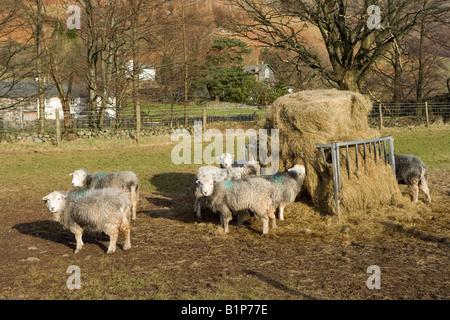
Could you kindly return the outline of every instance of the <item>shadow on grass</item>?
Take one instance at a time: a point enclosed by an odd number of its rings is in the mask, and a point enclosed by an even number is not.
[[[285,292],[291,295],[293,295],[305,300],[317,300],[317,298],[307,295],[299,291],[292,289],[277,281],[258,272],[251,270],[247,269],[243,271],[249,275],[253,276],[277,289]]]
[[[148,181],[158,190],[150,196],[145,197],[140,201],[145,201],[147,202],[143,209],[139,210],[137,214],[142,213],[154,218],[165,218],[179,221],[187,223],[192,223],[196,221],[195,215],[193,212],[195,184],[195,173],[175,172],[168,172],[154,175]]]
[[[153,186],[155,186],[157,191],[165,194],[180,193],[182,194],[187,193],[193,195],[195,188],[195,173],[177,172],[167,172],[153,175],[149,181]]]
[[[74,251],[76,246],[75,241],[75,236],[69,230],[64,230],[58,222],[50,220],[46,220],[42,221],[39,221],[17,224],[12,227],[23,234],[65,245]],[[109,240],[107,236],[100,233],[83,232],[83,242],[98,245],[106,253],[107,247],[99,241],[107,241]]]
[[[401,233],[418,238],[419,239],[425,241],[433,242],[437,243],[442,244],[445,246],[450,247],[450,238],[446,237],[441,237],[432,235],[418,230],[414,228],[406,229],[402,226],[398,224],[390,222],[384,221],[380,221],[379,223],[386,227],[388,229]]]

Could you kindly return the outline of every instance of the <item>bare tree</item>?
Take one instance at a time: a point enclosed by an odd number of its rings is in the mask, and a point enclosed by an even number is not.
[[[64,128],[64,138],[68,139],[73,132],[72,121],[72,116],[70,112],[70,103],[72,95],[72,90],[74,81],[77,77],[78,67],[80,60],[80,48],[76,30],[67,30],[64,22],[57,20],[51,38],[44,40],[44,45],[47,57],[48,69],[58,93],[61,102],[64,118],[63,124]]]
[[[27,7],[23,3],[11,0],[5,0],[0,11],[0,81],[7,81],[9,85],[2,87],[2,95],[7,95],[17,83],[33,75],[34,71],[32,65],[34,58],[32,54],[32,49],[33,29],[29,28]],[[1,109],[15,107],[15,104],[9,106],[5,106]]]
[[[390,50],[385,53],[377,64],[373,68],[374,73],[367,85],[373,93],[383,100],[389,100],[395,103],[403,101],[423,101],[446,90],[445,82],[448,71],[445,65],[445,59],[450,57],[450,47],[446,40],[450,31],[449,25],[445,18],[449,8],[445,1],[435,0],[425,0],[417,7],[428,9],[433,6],[434,10],[427,10],[416,26],[401,36],[396,38]],[[385,86],[379,86],[379,83],[385,83]]]
[[[272,47],[287,50],[295,53],[295,59],[288,62],[304,67],[308,67],[318,72],[328,81],[342,90],[360,91],[372,67],[391,46],[395,39],[414,27],[424,15],[435,8],[418,8],[414,0],[391,0],[377,1],[381,20],[380,29],[375,25],[367,24],[368,15],[367,10],[374,1],[318,0],[314,1],[302,0],[278,0],[268,1],[246,0],[228,0],[234,7],[239,9],[233,21],[234,29],[238,34]],[[319,30],[327,55],[322,55],[312,45],[305,43],[304,33],[314,30]]]

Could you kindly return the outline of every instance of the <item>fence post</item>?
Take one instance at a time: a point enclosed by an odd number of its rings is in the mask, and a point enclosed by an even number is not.
[[[389,141],[389,162],[392,168],[392,170],[395,177],[396,175],[395,163],[394,150],[394,139],[391,135]]]
[[[58,148],[61,147],[61,134],[60,123],[59,110],[57,107],[55,110],[56,128],[56,143]]]
[[[383,123],[382,108],[381,103],[379,103],[379,128],[380,130],[383,129]]]
[[[334,199],[336,211],[339,223],[340,221],[340,217],[339,196],[339,185],[338,170],[340,170],[339,164],[337,162],[340,153],[336,152],[336,149],[339,150],[335,143],[332,143],[331,146],[332,167],[332,171]]]
[[[425,106],[426,122],[426,127],[429,127],[429,117],[428,108],[428,104],[426,100],[425,102]]]
[[[207,117],[206,108],[204,105],[202,108],[203,125],[203,131],[206,131],[207,127]]]

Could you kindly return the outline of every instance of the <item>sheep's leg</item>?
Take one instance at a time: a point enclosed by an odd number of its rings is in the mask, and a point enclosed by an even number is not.
[[[121,230],[124,234],[125,238],[125,244],[124,242],[123,250],[127,250],[131,248],[130,235],[130,225],[128,221],[125,221],[122,225]]]
[[[418,200],[418,194],[419,190],[418,185],[419,184],[415,183],[411,185],[410,186],[410,187],[412,191],[412,200],[415,204]]]
[[[123,250],[127,250],[131,248],[130,234],[130,230],[128,227],[128,229],[123,231],[123,232],[125,236],[125,242],[123,248]]]
[[[232,213],[229,209],[229,208],[225,206],[220,213],[221,221],[221,223],[224,229],[224,232],[227,233],[229,232],[229,221],[233,220],[232,219]]]
[[[280,203],[279,208],[279,220],[283,221],[284,219],[284,214],[283,216],[284,211],[284,207],[287,205],[283,203]]]
[[[196,213],[197,219],[201,220],[201,203],[199,199],[197,197],[195,200],[194,206],[194,210]]]
[[[109,246],[107,252],[107,254],[111,254],[114,253],[116,249],[116,245],[118,237],[118,232],[113,232],[115,233],[110,233],[108,234],[110,238]]]
[[[138,196],[137,192],[137,188],[136,184],[131,186],[130,195],[131,208],[132,214],[131,219],[134,220],[136,219],[137,205]]]
[[[263,225],[263,230],[262,235],[264,235],[268,233],[269,229],[268,225],[268,221],[269,219],[267,215],[266,215],[262,217],[261,218]]]
[[[274,230],[277,226],[276,223],[275,208],[271,207],[271,209],[269,209],[268,216],[272,221],[272,227]]]
[[[420,187],[423,192],[425,193],[426,197],[426,201],[427,203],[431,203],[431,197],[429,191],[428,184],[427,186],[427,181],[424,179],[422,179],[420,183]]]
[[[70,228],[70,230],[73,234],[74,233],[76,241],[76,248],[74,252],[75,254],[79,252],[82,248],[84,243],[83,244],[82,237],[83,230],[79,225],[75,225]]]

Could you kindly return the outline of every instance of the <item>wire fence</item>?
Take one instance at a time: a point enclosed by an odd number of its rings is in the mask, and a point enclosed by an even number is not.
[[[186,114],[183,106],[176,105],[172,107],[163,107],[145,108],[140,114],[141,129],[146,129],[166,127],[168,128],[179,127],[185,124],[185,114],[187,118],[188,126],[192,126],[196,120],[208,123],[229,122],[241,122],[258,121],[266,117],[266,107],[252,107],[254,106],[227,108],[228,107],[216,108],[207,108],[200,106],[188,106]],[[91,112],[84,110],[81,113],[71,112],[70,121],[70,125],[73,130],[81,130],[85,129],[94,130],[112,129],[115,130],[136,128],[136,115],[135,111],[131,109],[123,110],[119,112],[112,109],[104,112],[102,117],[98,112]],[[36,114],[31,118],[25,113],[18,110],[14,116],[4,117],[0,116],[0,132],[35,131],[39,131],[41,123]],[[54,131],[56,127],[56,122],[55,109],[46,110],[46,119],[44,124],[46,131]],[[62,127],[64,124],[64,116],[62,110],[59,111]]]
[[[407,103],[387,104],[375,103],[368,117],[369,122],[372,126],[381,127],[391,127],[414,126],[436,124],[447,124],[450,119],[450,103],[425,102],[423,103]]]
[[[376,103],[369,114],[368,119],[370,126],[377,127],[412,126],[438,124],[448,124],[450,119],[450,103],[416,103],[384,104]],[[234,108],[225,107],[221,108],[207,108],[200,106],[188,106],[187,113],[188,126],[193,125],[195,121],[201,121],[205,123],[250,122],[266,119],[267,107],[253,107],[253,106]],[[123,110],[119,112],[112,110],[107,110],[101,119],[99,113],[86,111],[71,114],[70,124],[74,131],[79,130],[89,130],[94,131],[108,129],[116,130],[125,129],[132,130],[136,128],[136,115],[134,110]],[[185,111],[182,105],[172,107],[157,107],[143,110],[140,117],[142,129],[179,127],[185,124]],[[39,131],[41,125],[36,116],[30,117],[27,113],[17,110],[14,116],[6,118],[0,115],[0,132],[28,132]],[[56,129],[55,111],[46,112],[45,129],[51,132]],[[64,127],[63,115],[60,111],[61,126]]]

